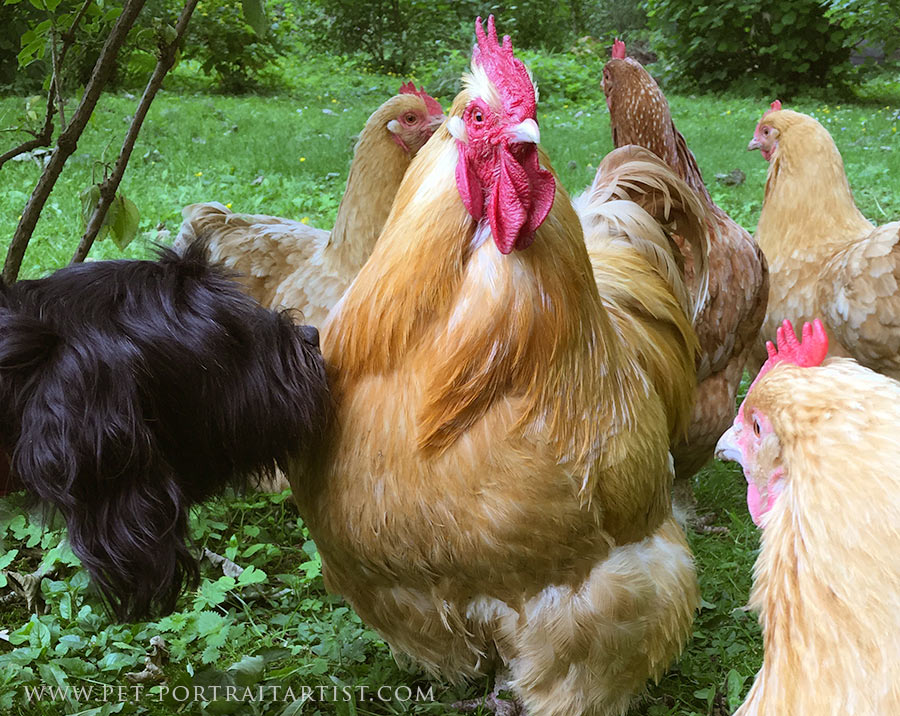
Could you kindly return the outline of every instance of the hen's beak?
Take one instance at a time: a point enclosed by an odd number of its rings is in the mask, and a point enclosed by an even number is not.
[[[446,119],[446,115],[442,114],[438,115],[430,115],[429,128],[435,129],[441,125]]]
[[[742,454],[737,442],[736,429],[733,425],[721,436],[716,446],[715,453],[715,457],[719,460],[736,462],[742,465]]]
[[[540,140],[540,131],[537,122],[533,119],[529,118],[510,128],[506,133],[512,143],[528,143],[539,144]]]
[[[748,145],[747,150],[751,151],[763,148],[762,147],[761,143],[754,137]]]

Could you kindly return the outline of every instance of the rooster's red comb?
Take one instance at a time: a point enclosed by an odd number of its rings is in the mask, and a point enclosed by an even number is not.
[[[816,319],[811,323],[805,323],[802,330],[802,338],[798,340],[791,322],[786,319],[776,332],[777,349],[770,340],[766,344],[768,358],[760,370],[753,384],[779,363],[788,363],[803,367],[819,366],[828,353],[828,336],[820,319]]]
[[[626,52],[625,43],[616,37],[612,47],[611,59],[626,59]]]
[[[398,94],[410,94],[419,96],[424,102],[429,113],[434,115],[439,114],[443,114],[443,109],[439,102],[438,102],[424,90],[424,86],[417,90],[414,83],[411,81],[401,85]]]
[[[475,27],[477,43],[473,49],[472,61],[483,68],[488,78],[498,90],[504,107],[509,113],[523,114],[522,119],[535,116],[536,110],[535,89],[527,69],[522,61],[514,57],[510,36],[504,36],[502,44],[499,42],[493,15],[488,17],[487,34],[483,29],[481,17],[477,17]]]

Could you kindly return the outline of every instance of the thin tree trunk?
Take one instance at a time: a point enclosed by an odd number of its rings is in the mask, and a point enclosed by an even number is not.
[[[3,280],[10,285],[17,278],[26,249],[44,206],[67,160],[75,151],[79,140],[113,71],[119,51],[146,0],[125,0],[125,4],[110,33],[95,65],[81,101],[73,116],[69,125],[59,136],[56,147],[24,210],[8,250],[2,274]]]
[[[160,43],[160,54],[157,64],[145,89],[125,138],[112,174],[100,184],[100,200],[89,221],[84,234],[72,258],[72,263],[83,261],[92,246],[113,201],[126,169],[139,133],[150,106],[162,84],[165,77],[174,64],[178,47],[185,33],[198,0],[188,0],[180,15],[175,29],[176,33],[175,37],[168,45]]]

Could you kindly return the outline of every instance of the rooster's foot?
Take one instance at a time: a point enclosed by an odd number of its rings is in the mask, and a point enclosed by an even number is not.
[[[506,694],[500,695],[496,690],[481,698],[471,699],[456,702],[452,704],[453,708],[464,713],[476,713],[480,708],[482,713],[486,712],[498,716],[527,716],[525,709],[515,698]]]
[[[719,517],[716,513],[712,512],[701,516],[694,517],[689,523],[694,530],[701,534],[729,534],[729,528],[724,526],[711,525],[710,523]]]
[[[494,687],[491,693],[481,698],[471,699],[455,702],[452,707],[464,713],[473,713],[478,711],[491,713],[495,716],[528,716],[527,712],[524,707],[511,691],[510,673],[502,666],[495,675]]]

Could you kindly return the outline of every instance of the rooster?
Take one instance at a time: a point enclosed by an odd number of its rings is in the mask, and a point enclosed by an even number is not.
[[[694,499],[689,479],[711,458],[718,438],[730,425],[737,392],[749,354],[755,344],[765,314],[768,289],[766,264],[762,253],[748,232],[729,217],[712,199],[705,185],[699,167],[682,134],[676,129],[665,97],[655,81],[639,62],[626,56],[624,43],[618,40],[613,44],[612,59],[604,66],[602,84],[609,110],[613,142],[617,148],[631,143],[645,147],[662,159],[699,195],[711,214],[709,230],[709,298],[697,318],[695,325],[701,349],[697,366],[698,384],[693,412],[686,437],[677,440],[673,448],[676,476],[675,491],[676,505],[699,529],[706,529],[702,522],[694,519]]]
[[[397,650],[451,679],[473,677],[498,669],[492,704],[501,686],[508,686],[532,715],[623,714],[635,693],[665,669],[688,637],[699,596],[691,552],[671,512],[670,431],[690,413],[695,339],[681,301],[687,294],[668,246],[652,251],[633,250],[617,269],[626,285],[611,300],[625,316],[607,310],[597,288],[580,219],[538,146],[537,91],[524,64],[515,58],[509,36],[500,43],[491,17],[486,32],[478,19],[472,65],[447,120],[412,163],[372,255],[323,326],[323,351],[333,382],[338,424],[321,470],[289,473],[295,499],[318,547],[328,588],[344,597]],[[658,354],[674,361],[667,378],[653,374]],[[703,253],[705,221],[697,217],[697,252]],[[622,213],[640,214],[640,206],[623,200]],[[657,164],[655,173],[678,181],[668,169]]]
[[[782,714],[881,716],[900,713],[900,474],[896,468],[900,461],[900,384],[845,358],[833,358],[821,364],[829,348],[823,324],[805,325],[802,343],[797,341],[789,321],[778,332],[778,352],[770,347],[769,357],[743,403],[731,429],[720,439],[717,456],[741,463],[748,483],[748,505],[755,522],[762,527],[762,545],[755,567],[751,604],[759,613],[764,635],[764,662],[747,698],[734,716],[778,716]]]
[[[748,149],[759,149],[769,164],[763,205],[755,237],[769,262],[770,278],[768,309],[761,337],[772,336],[783,318],[805,323],[820,315],[829,334],[831,355],[854,357],[860,364],[899,380],[900,376],[900,221],[876,227],[856,208],[839,151],[827,130],[810,116],[782,108],[777,100],[758,123]],[[762,344],[759,340],[757,364],[762,360]]]
[[[368,257],[386,219],[398,187],[411,159],[445,118],[440,104],[425,92],[408,83],[371,115],[357,142],[344,196],[339,207],[334,229],[330,232],[295,221],[269,216],[232,213],[219,203],[194,204],[183,209],[184,221],[174,247],[181,252],[188,243],[200,241],[212,259],[233,270],[250,295],[269,308],[285,307],[301,311],[305,322],[319,326]]]

